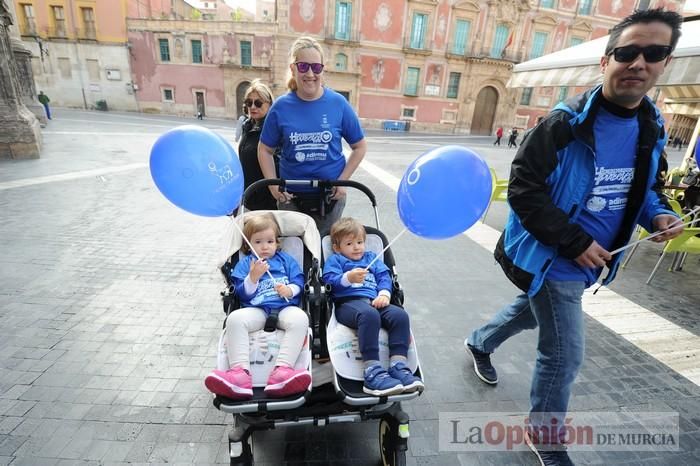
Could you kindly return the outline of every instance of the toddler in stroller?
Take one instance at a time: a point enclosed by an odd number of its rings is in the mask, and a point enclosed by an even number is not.
[[[376,396],[363,391],[364,369],[358,346],[356,331],[337,322],[329,295],[330,286],[322,281],[320,266],[323,257],[330,258],[332,253],[330,237],[321,238],[313,218],[301,213],[290,211],[254,211],[240,214],[235,220],[239,225],[252,216],[273,215],[280,227],[282,235],[282,249],[297,259],[304,274],[304,286],[299,305],[309,317],[310,325],[294,368],[311,370],[311,384],[304,393],[281,398],[270,397],[263,391],[271,366],[266,373],[265,368],[275,356],[274,345],[265,343],[267,335],[283,334],[281,329],[270,334],[260,330],[249,334],[251,376],[253,380],[253,399],[243,400],[217,395],[213,401],[216,408],[233,416],[233,428],[228,437],[231,464],[253,464],[254,432],[293,426],[326,426],[338,423],[354,423],[379,420],[379,444],[383,465],[405,464],[409,429],[409,416],[402,410],[401,403],[419,397],[419,390]],[[391,290],[391,303],[402,306],[403,298],[390,249],[382,250],[389,242],[378,229],[366,226],[368,250],[380,255],[390,272]],[[238,251],[241,245],[240,232],[236,232],[227,253],[227,260],[222,269],[227,280],[227,289],[223,294],[225,312],[235,314],[240,303],[227,270],[233,270],[240,259]],[[389,362],[387,331],[382,328],[379,332],[379,360],[385,368]],[[422,377],[412,336],[408,346],[407,365],[417,377]],[[281,464],[284,460],[274,455],[287,455],[286,449],[266,448],[257,450],[272,464]],[[352,181],[327,182],[354,187],[364,192],[372,202],[378,227],[376,200],[369,188]],[[272,184],[282,185],[290,182],[281,180],[262,180],[250,186],[243,196]],[[220,342],[218,370],[227,370],[229,362],[225,345]]]
[[[253,380],[250,370],[250,353],[249,334],[264,329],[271,316],[276,327],[284,330],[272,371],[267,379],[264,394],[272,398],[284,397],[305,392],[311,383],[311,373],[305,368],[295,369],[295,365],[308,334],[308,315],[298,307],[305,277],[295,259],[280,249],[280,229],[273,215],[269,213],[250,217],[244,222],[243,234],[250,242],[254,251],[250,250],[247,241],[242,244],[241,251],[244,255],[229,272],[228,278],[242,307],[228,314],[226,321],[225,342],[228,370],[215,369],[205,379],[205,385],[212,393],[234,400],[250,400],[253,396]]]
[[[392,281],[389,270],[374,252],[365,250],[366,231],[363,225],[353,218],[345,217],[333,224],[330,234],[331,244],[334,253],[326,259],[323,270],[323,280],[331,286],[331,296],[335,305],[335,316],[338,322],[357,331],[364,368],[364,378],[363,393],[379,396],[424,390],[424,384],[407,365],[407,356],[410,339],[410,329],[409,316],[403,308],[390,304]],[[390,361],[388,371],[379,362],[379,327],[387,328]]]

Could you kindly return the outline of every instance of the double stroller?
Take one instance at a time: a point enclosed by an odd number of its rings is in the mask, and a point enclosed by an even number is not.
[[[241,228],[234,232],[221,269],[226,281],[226,289],[221,294],[226,315],[241,307],[228,274],[239,260],[239,250],[243,241],[240,232],[246,219],[252,216],[270,213],[275,217],[282,233],[281,248],[297,260],[304,273],[305,283],[300,306],[309,316],[308,334],[294,368],[311,371],[312,383],[304,393],[283,398],[268,398],[263,391],[268,377],[273,368],[283,331],[266,324],[266,330],[250,333],[250,365],[253,382],[253,399],[242,401],[214,395],[214,404],[217,409],[233,415],[233,429],[229,434],[229,449],[231,464],[253,464],[253,435],[255,431],[295,425],[323,426],[327,424],[379,420],[379,444],[382,463],[386,465],[405,465],[409,428],[409,417],[401,408],[401,403],[421,395],[418,391],[385,396],[372,396],[363,392],[364,368],[355,331],[335,321],[329,286],[322,281],[322,262],[332,253],[330,237],[321,238],[312,218],[304,214],[290,211],[252,211],[239,214],[234,220]],[[316,181],[262,180],[253,184],[244,192],[241,204],[255,190],[277,185],[284,189],[291,184],[310,184],[327,193],[333,186],[348,186],[362,191],[372,203],[377,228],[365,227],[367,232],[366,249],[380,254],[389,241],[380,230],[375,196],[365,185],[352,181]],[[391,272],[393,286],[391,304],[403,306],[403,294],[397,278],[394,259],[388,248],[382,258]],[[422,378],[412,334],[408,355],[408,365],[415,375]],[[380,360],[386,366],[389,359],[387,332],[382,328],[379,338]],[[221,370],[229,369],[223,332],[218,351],[217,368]],[[319,207],[323,210],[323,198]]]

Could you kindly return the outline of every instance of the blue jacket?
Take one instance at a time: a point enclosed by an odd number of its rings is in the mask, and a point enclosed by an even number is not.
[[[556,106],[540,124],[525,136],[512,164],[507,198],[511,208],[506,226],[493,255],[509,279],[519,288],[532,296],[538,292],[553,261],[559,256],[575,259],[589,247],[593,240],[576,221],[594,184],[596,147],[593,132],[593,125],[600,103],[601,85]],[[667,166],[661,155],[666,137],[660,112],[646,96],[638,111],[639,137],[634,176],[622,225],[611,250],[617,249],[628,242],[637,223],[649,231],[653,231],[652,220],[658,214],[674,214],[661,192],[663,181],[661,173]],[[610,271],[602,283],[607,284],[613,280],[623,254],[616,254],[608,265]]]
[[[374,262],[366,274],[364,282],[358,286],[343,286],[342,282],[342,278],[345,272],[348,272],[356,268],[365,268],[376,257],[375,253],[367,251],[360,260],[355,261],[337,253],[332,254],[325,262],[323,270],[323,278],[326,283],[331,285],[331,294],[334,299],[343,299],[351,297],[375,299],[378,295],[379,291],[386,290],[391,294],[392,288],[392,280],[388,267],[379,259]]]

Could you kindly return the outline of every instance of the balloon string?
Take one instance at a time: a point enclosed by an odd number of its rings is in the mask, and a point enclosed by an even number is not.
[[[248,246],[253,255],[259,260],[262,260],[253,247],[249,240],[244,234],[240,227],[236,221],[234,221],[234,224],[237,229]],[[278,284],[276,280],[268,269],[266,272],[267,274],[272,280],[274,284]],[[282,295],[286,302],[290,302],[288,298]]]
[[[614,255],[620,252],[641,242],[651,239],[664,233],[673,227],[682,226],[684,227],[692,224],[697,220],[692,220],[681,225],[677,225],[684,219],[694,214],[700,210],[700,206],[696,206],[693,210],[679,218],[668,226],[666,230],[662,230],[654,233],[642,239],[635,241],[615,250],[610,252],[611,255]]]
[[[400,237],[407,231],[407,228],[404,228],[395,238],[391,240],[383,250],[365,267],[365,270],[369,270],[369,269],[379,258],[383,257],[384,254],[395,241]]]

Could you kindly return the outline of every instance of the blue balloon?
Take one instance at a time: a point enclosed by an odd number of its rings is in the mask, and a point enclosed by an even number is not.
[[[193,214],[210,217],[227,215],[236,209],[240,203],[244,185],[244,178],[242,168],[237,153],[225,139],[207,128],[193,125],[183,125],[168,131],[158,138],[151,150],[150,159],[150,171],[155,184],[164,196],[175,205]]]
[[[489,168],[485,161],[472,150],[459,146],[443,146],[419,156],[407,169],[400,183],[397,195],[397,201],[400,218],[408,230],[419,236],[431,239],[445,239],[456,235],[468,229],[482,216],[489,203],[492,190],[492,182]]]

